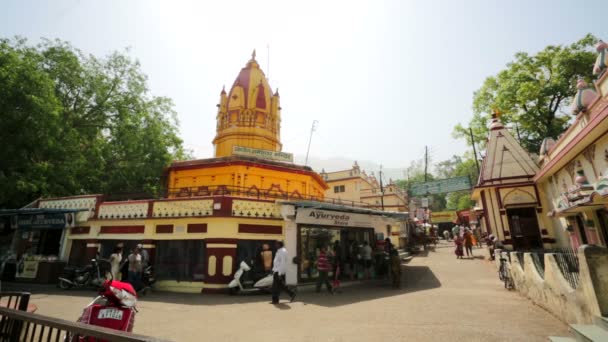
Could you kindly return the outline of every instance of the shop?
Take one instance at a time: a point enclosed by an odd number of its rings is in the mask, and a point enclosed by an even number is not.
[[[3,278],[20,281],[42,283],[54,283],[65,265],[60,256],[65,248],[65,236],[69,228],[74,226],[78,209],[25,208],[24,209],[6,210],[0,211],[0,215],[10,218],[11,227],[14,231],[9,251],[4,257]]]
[[[371,272],[372,276],[381,276],[386,270],[383,263],[385,238],[392,237],[393,230],[400,234],[407,226],[408,213],[396,213],[333,205],[317,202],[296,201],[298,202],[282,202],[281,211],[285,220],[286,232],[285,244],[288,251],[294,255],[293,261],[287,274],[287,283],[292,284],[305,284],[315,282],[318,277],[316,261],[323,246],[332,254],[336,252],[340,253],[342,261],[341,266],[343,279],[362,280],[365,276],[365,267],[362,258],[362,248],[366,243],[373,248]],[[333,276],[333,272],[329,272],[329,276]]]

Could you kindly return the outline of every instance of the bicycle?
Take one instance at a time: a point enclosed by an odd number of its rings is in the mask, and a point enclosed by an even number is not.
[[[498,271],[499,277],[499,279],[504,282],[504,285],[506,289],[510,290],[514,288],[514,286],[513,279],[511,278],[509,270],[507,266],[507,259],[503,257],[500,257],[500,266]]]

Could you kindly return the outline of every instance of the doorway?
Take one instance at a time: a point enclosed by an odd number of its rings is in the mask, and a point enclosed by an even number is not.
[[[515,250],[529,250],[542,248],[542,241],[537,219],[536,211],[535,208],[516,208],[516,209],[507,209],[507,215],[513,242],[513,246]]]
[[[601,237],[600,238],[602,241],[605,247],[608,247],[608,213],[605,209],[601,209],[596,211],[600,225],[600,233]]]
[[[582,244],[586,245],[588,242],[587,235],[586,235],[584,223],[582,218],[581,215],[575,215],[576,225],[578,229],[578,231]]]

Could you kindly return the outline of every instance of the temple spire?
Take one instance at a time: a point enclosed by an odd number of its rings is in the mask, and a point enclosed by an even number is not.
[[[252,53],[252,58],[250,59],[255,60],[256,56],[256,50],[254,49]]]

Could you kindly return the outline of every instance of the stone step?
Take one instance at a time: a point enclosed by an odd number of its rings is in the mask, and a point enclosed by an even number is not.
[[[571,324],[570,327],[570,332],[573,334],[577,341],[586,342],[601,342],[608,341],[608,331],[605,330],[595,325]]]
[[[594,323],[595,325],[600,327],[607,331],[608,331],[608,317],[595,317],[594,319]]]
[[[549,339],[549,341],[554,342],[576,342],[576,340],[574,338],[568,337],[550,336]]]

